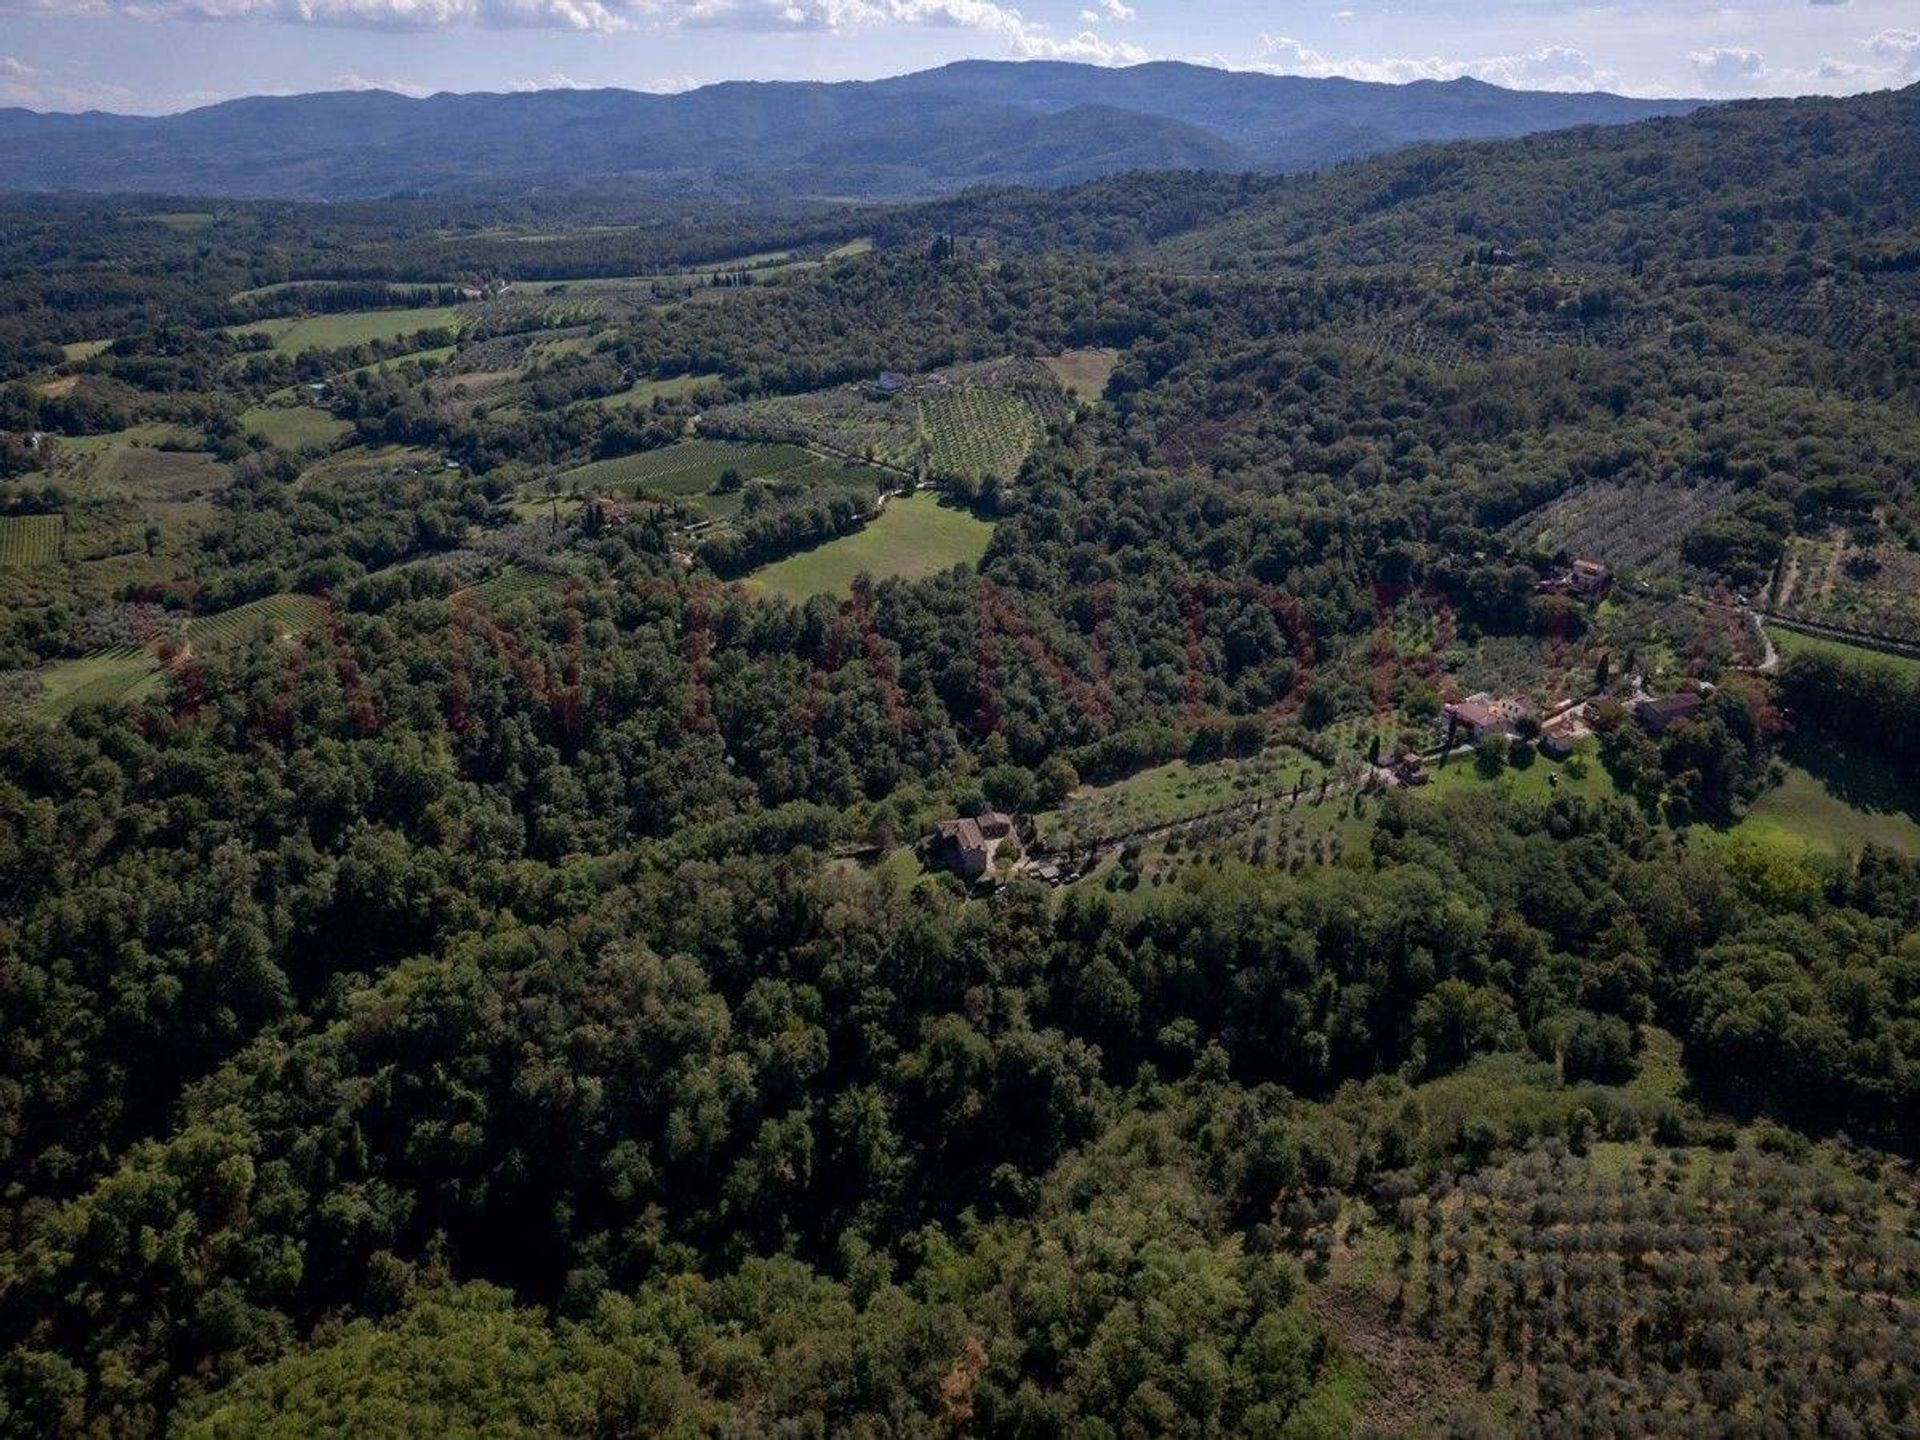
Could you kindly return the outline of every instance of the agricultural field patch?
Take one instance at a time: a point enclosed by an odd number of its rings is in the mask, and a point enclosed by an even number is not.
[[[651,405],[655,399],[684,397],[719,382],[722,377],[716,373],[678,376],[658,380],[650,379],[638,381],[626,390],[597,399],[592,403],[609,408],[637,408]]]
[[[870,253],[874,248],[874,242],[871,237],[861,237],[833,249],[827,253],[826,259],[830,261],[852,258]]]
[[[818,458],[798,446],[741,444],[696,440],[594,463],[561,473],[559,478],[565,490],[590,494],[651,495],[682,497],[702,495],[712,490],[727,470],[737,471],[745,481],[776,474],[813,463]]]
[[[367,374],[384,374],[408,365],[431,367],[444,364],[455,356],[458,346],[446,345],[427,348],[352,369],[341,373],[343,378]]]
[[[440,462],[434,454],[421,448],[398,445],[372,447],[352,446],[321,458],[301,471],[298,483],[302,485],[369,480],[405,469],[437,466]]]
[[[270,319],[232,327],[228,332],[237,335],[259,334],[269,336],[277,353],[292,355],[315,348],[342,348],[396,339],[430,330],[458,330],[467,313],[456,307],[433,306]]]
[[[835,453],[902,470],[924,470],[931,478],[1012,479],[1049,422],[1065,416],[1066,400],[1050,371],[1037,361],[1010,359],[955,367],[912,378],[895,390],[868,383],[720,407],[702,418],[709,431],[739,439],[816,444]]]
[[[57,719],[82,705],[100,703],[127,703],[159,688],[164,672],[158,649],[150,645],[121,645],[105,648],[78,659],[55,662],[32,673],[40,688],[29,704],[30,712],[43,719]],[[264,633],[279,641],[312,631],[320,623],[320,604],[307,595],[274,595],[216,614],[174,622],[176,636],[184,641],[183,654],[207,656],[227,651]]]
[[[561,583],[558,577],[539,571],[509,566],[494,575],[467,588],[465,593],[480,604],[492,610],[498,610],[520,599],[550,591]]]
[[[143,445],[118,445],[102,451],[94,465],[92,477],[95,484],[145,499],[182,500],[214,493],[225,487],[231,477],[228,468],[206,452],[153,449]]]
[[[1582,1433],[1673,1434],[1721,1428],[1734,1408],[1780,1417],[1782,1434],[1817,1431],[1823,1415],[1842,1405],[1863,1434],[1893,1433],[1913,1350],[1914,1315],[1901,1301],[1920,1275],[1913,1192],[1897,1165],[1881,1175],[1829,1147],[1772,1154],[1750,1140],[1731,1151],[1627,1142],[1538,1147],[1500,1166],[1403,1200],[1389,1216],[1334,1212],[1298,1238],[1332,1264],[1316,1299],[1375,1373],[1378,1402],[1405,1404],[1391,1429],[1403,1433],[1509,1432],[1514,1412],[1582,1417]],[[1421,1092],[1421,1105],[1432,1116],[1452,1090],[1481,1107],[1505,1082],[1468,1071]]]
[[[13,570],[32,569],[56,565],[61,557],[64,520],[60,514],[42,515],[15,515],[0,517],[0,569]]]
[[[245,412],[239,417],[243,428],[265,439],[277,448],[297,453],[327,448],[351,432],[351,424],[316,406],[301,405],[297,406],[259,406]]]
[[[1911,677],[1920,678],[1920,658],[1842,641],[1794,630],[1788,625],[1776,622],[1768,624],[1768,632],[1782,657],[1789,658],[1799,654],[1821,654],[1850,663],[1887,666]]]
[[[1035,840],[1044,848],[1062,851],[1115,842],[1158,829],[1240,809],[1291,808],[1296,782],[1302,805],[1317,804],[1321,779],[1333,775],[1324,764],[1300,752],[1277,747],[1252,757],[1194,764],[1181,760],[1151,768],[1105,785],[1081,787],[1056,809],[1034,816]]]
[[[56,720],[84,705],[127,703],[158,688],[162,677],[161,664],[152,650],[144,646],[122,646],[103,650],[83,658],[49,664],[33,674],[41,689],[28,705],[29,712],[44,720]]]
[[[1869,844],[1920,857],[1920,783],[1890,763],[1873,756],[1845,753],[1805,736],[1789,748],[1787,769],[1780,784],[1764,792],[1730,834],[1797,854],[1853,855]]]
[[[320,623],[321,611],[319,603],[309,596],[285,594],[271,596],[213,615],[197,616],[188,621],[184,637],[190,649],[197,652],[215,652],[233,647],[263,630],[282,640],[311,631]]]
[[[1106,348],[1089,348],[1069,351],[1057,356],[1046,358],[1043,362],[1065,389],[1076,398],[1088,402],[1096,402],[1103,398],[1106,387],[1118,360],[1118,351]]]
[[[1784,616],[1906,644],[1920,644],[1920,554],[1900,546],[1884,544],[1859,546],[1842,531],[1825,541],[1802,539],[1793,541],[1776,578],[1771,608]]]
[[[965,510],[941,503],[936,495],[924,492],[891,500],[880,515],[857,532],[787,558],[753,573],[744,584],[755,593],[799,602],[815,594],[845,594],[862,572],[876,579],[918,579],[940,574],[956,565],[976,566],[986,553],[994,527]]]
[[[64,343],[62,349],[66,359],[71,362],[89,360],[106,351],[114,343],[110,338]]]
[[[192,448],[204,439],[196,432],[163,422],[149,422],[122,430],[88,435],[57,437],[61,456],[69,458],[95,456],[125,446]]]
[[[1677,568],[1681,541],[1700,523],[1731,510],[1738,496],[1731,482],[1700,482],[1690,485],[1651,485],[1596,483],[1581,486],[1524,515],[1503,529],[1503,538],[1519,549],[1553,554],[1562,552],[1598,558],[1617,568],[1668,570]]]
[[[234,303],[244,303],[336,284],[334,280],[304,279],[279,282],[235,293],[228,298]],[[423,283],[393,282],[385,287],[387,297],[397,301],[415,300],[429,297],[437,290],[444,287]]]

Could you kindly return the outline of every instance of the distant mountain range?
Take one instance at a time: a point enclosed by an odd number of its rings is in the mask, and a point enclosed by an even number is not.
[[[1174,62],[1115,69],[1063,63],[970,61],[878,82],[717,84],[670,97],[612,89],[405,97],[375,90],[241,99],[161,118],[0,110],[0,188],[339,199],[538,185],[610,184],[664,195],[919,198],[978,184],[1062,185],[1132,170],[1302,170],[1422,141],[1497,137],[1687,113],[1704,102],[1507,90],[1471,80],[1394,85],[1231,72]]]

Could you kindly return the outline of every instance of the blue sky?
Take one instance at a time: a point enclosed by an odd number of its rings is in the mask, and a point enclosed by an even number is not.
[[[1612,89],[1634,94],[1727,96],[1850,92],[1920,82],[1920,0],[1747,0],[1743,3],[1637,0],[1591,5],[1559,0],[1325,0],[1316,4],[1248,0],[710,0],[0,0],[0,105],[163,113],[241,94],[377,86],[412,94],[585,85],[672,91],[721,79],[874,78],[968,57],[1077,59],[1117,65],[1162,57],[1281,73],[1400,80],[1468,75],[1527,88]]]

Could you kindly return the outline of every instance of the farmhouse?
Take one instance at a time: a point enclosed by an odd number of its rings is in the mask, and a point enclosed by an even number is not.
[[[1633,705],[1633,714],[1636,721],[1649,735],[1659,737],[1674,727],[1692,720],[1698,713],[1704,703],[1704,697],[1696,691],[1682,691],[1666,697],[1641,699]]]
[[[942,822],[927,842],[928,859],[933,863],[942,864],[969,881],[978,880],[990,870],[1000,846],[1014,836],[1013,818],[1000,812],[987,812],[977,817],[956,819]]]
[[[1537,717],[1537,712],[1531,703],[1520,697],[1496,697],[1483,692],[1446,706],[1445,713],[1450,723],[1473,742],[1490,735],[1508,736],[1522,720]]]
[[[1611,568],[1599,560],[1587,558],[1575,558],[1569,567],[1540,582],[1537,588],[1541,593],[1571,595],[1585,600],[1598,601],[1610,593],[1614,578]]]
[[[907,388],[910,382],[906,374],[895,371],[887,371],[882,373],[874,383],[875,392],[882,397],[890,397],[899,393]]]

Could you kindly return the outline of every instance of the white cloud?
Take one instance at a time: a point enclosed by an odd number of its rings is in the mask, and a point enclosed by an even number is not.
[[[385,91],[416,98],[420,98],[432,93],[432,87],[398,80],[370,78],[351,73],[332,76],[328,87],[336,90]]]
[[[1104,40],[1090,31],[1063,38],[999,0],[0,0],[0,13],[112,14],[133,19],[220,22],[261,21],[382,30],[435,31],[458,27],[531,28],[602,34],[645,29],[730,29],[766,33],[835,33],[888,25],[972,31],[997,39],[1011,55],[1121,63],[1146,59],[1148,53],[1140,46]],[[1103,22],[1131,19],[1136,12],[1122,0],[1099,0],[1089,12]]]
[[[1887,63],[1904,76],[1920,76],[1920,32],[1907,29],[1891,28],[1880,32],[1867,42],[1867,49],[1877,58]]]
[[[1269,73],[1321,78],[1340,77],[1382,83],[1399,84],[1422,80],[1445,81],[1468,77],[1509,88],[1566,91],[1618,88],[1619,76],[1595,65],[1582,51],[1563,46],[1543,46],[1531,52],[1464,59],[1430,57],[1332,58],[1314,50],[1289,36],[1261,35],[1256,59],[1246,68]]]
[[[1717,88],[1737,87],[1767,77],[1768,71],[1764,58],[1759,52],[1743,47],[1714,47],[1704,51],[1694,52],[1688,57],[1696,73],[1704,83]]]
[[[1093,25],[1109,22],[1129,22],[1137,18],[1137,10],[1122,0],[1100,0],[1099,5],[1080,11],[1081,23]]]
[[[0,77],[15,78],[29,77],[41,74],[42,72],[11,56],[0,56]]]

